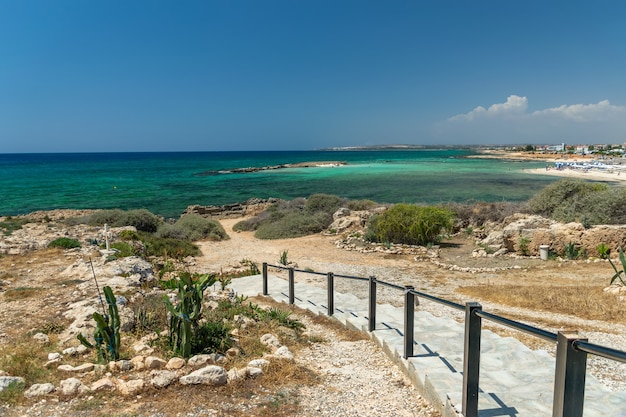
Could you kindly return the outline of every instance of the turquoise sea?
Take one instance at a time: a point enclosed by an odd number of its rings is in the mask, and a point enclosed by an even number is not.
[[[265,198],[274,197],[288,199],[319,193],[333,194],[353,199],[370,199],[379,202],[415,202],[426,203],[478,201],[519,201],[527,199],[556,178],[524,173],[524,169],[542,167],[541,163],[466,158],[474,153],[470,150],[419,150],[296,151],[270,152],[116,153],[26,154],[0,154],[0,215],[14,215],[59,208],[118,208],[125,209],[144,208],[167,217],[177,217],[189,204],[220,205],[244,201],[252,197]],[[279,169],[245,173],[219,173],[219,171],[247,167],[257,167],[309,161],[346,161],[346,166]]]

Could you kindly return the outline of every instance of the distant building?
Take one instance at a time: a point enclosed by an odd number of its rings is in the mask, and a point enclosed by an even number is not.
[[[565,150],[565,143],[562,143],[558,145],[554,145],[546,146],[545,149],[546,151],[557,152],[564,152]]]

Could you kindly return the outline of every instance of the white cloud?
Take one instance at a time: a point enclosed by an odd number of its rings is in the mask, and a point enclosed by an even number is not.
[[[504,103],[493,104],[488,107],[478,106],[468,113],[458,114],[435,126],[433,130],[435,136],[441,141],[460,143],[555,143],[565,141],[571,143],[621,143],[626,141],[626,106],[613,105],[607,99],[591,104],[571,104],[532,111],[528,110],[529,101],[525,96],[510,95]]]
[[[450,118],[449,121],[464,120],[474,120],[475,118],[488,117],[506,117],[512,115],[524,114],[526,112],[528,105],[528,101],[526,97],[522,97],[515,95],[510,95],[505,103],[497,103],[492,105],[487,109],[481,106],[476,107],[476,108],[468,113],[456,115]]]
[[[626,116],[626,107],[611,105],[609,100],[604,100],[594,104],[586,104],[562,105],[558,107],[536,111],[531,114],[532,117],[550,117],[559,118],[579,122],[588,122],[609,120],[614,117],[622,117]]]

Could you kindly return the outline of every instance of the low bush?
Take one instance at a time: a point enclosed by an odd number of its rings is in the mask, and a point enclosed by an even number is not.
[[[208,219],[196,214],[189,214],[183,216],[172,225],[165,223],[161,225],[156,233],[158,237],[167,238],[171,238],[190,241],[207,240],[219,241],[228,239],[228,235],[223,228],[220,223],[212,219]]]
[[[201,254],[198,246],[189,241],[179,240],[171,238],[161,238],[147,234],[144,240],[145,252],[146,256],[162,256],[166,258],[169,257],[177,259],[181,259],[190,256],[197,256]]]
[[[484,225],[488,222],[501,222],[507,217],[517,213],[529,213],[528,202],[495,202],[491,203],[485,202],[475,202],[473,203],[447,203],[444,207],[454,213],[456,217],[456,229],[461,230],[470,227],[480,227]]]
[[[332,216],[322,212],[312,214],[300,212],[289,212],[276,221],[262,223],[255,232],[255,237],[262,239],[276,239],[298,237],[318,233],[325,229],[332,221]]]
[[[454,216],[452,212],[446,208],[430,206],[421,206],[403,203],[395,205],[382,214],[375,216],[370,220],[368,237],[376,242],[418,245],[425,245],[440,242],[442,232],[449,231],[452,227]]]
[[[81,247],[81,245],[79,241],[75,239],[63,237],[55,239],[48,244],[48,247],[52,248],[56,248],[69,249]]]
[[[134,226],[137,230],[151,233],[156,232],[157,228],[163,223],[163,219],[144,209],[131,210],[125,211],[117,209],[100,210],[86,216],[66,220],[67,224],[87,224],[93,226],[100,226],[107,224],[113,227]]]
[[[620,187],[609,187],[605,184],[587,182],[580,180],[573,180],[568,179],[558,181],[546,187],[529,201],[529,205],[531,212],[562,222],[579,222],[588,227],[599,224],[622,224],[626,222],[626,188]]]
[[[130,230],[122,230],[119,234],[119,238],[124,241],[136,241],[141,240],[141,239],[138,233],[134,231]]]
[[[4,221],[0,222],[0,228],[5,236],[11,235],[15,231],[21,229],[23,225],[28,223],[31,221],[27,219],[17,218],[13,218],[9,216]]]
[[[110,248],[115,249],[117,252],[115,256],[118,258],[133,256],[140,256],[143,254],[134,247],[126,242],[116,242],[111,244],[110,243]]]
[[[321,212],[329,214],[332,216],[343,204],[344,200],[339,197],[334,195],[322,194],[313,194],[307,198],[305,206],[306,210],[310,213],[316,213]]]
[[[354,211],[360,211],[369,210],[379,206],[381,205],[371,200],[364,199],[366,200],[352,200],[348,201],[346,205],[349,210]]]

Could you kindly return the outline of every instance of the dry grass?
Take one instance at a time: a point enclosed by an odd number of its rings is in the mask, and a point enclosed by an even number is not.
[[[471,296],[475,298],[508,306],[540,311],[570,315],[589,320],[599,320],[617,323],[626,323],[626,301],[620,300],[618,296],[605,293],[601,287],[583,286],[567,286],[545,285],[538,288],[534,286],[506,284],[468,286],[459,288],[458,292]]]
[[[43,289],[42,288],[24,287],[19,287],[15,288],[11,288],[6,291],[4,295],[6,301],[11,301],[22,300],[35,297],[39,295]]]

